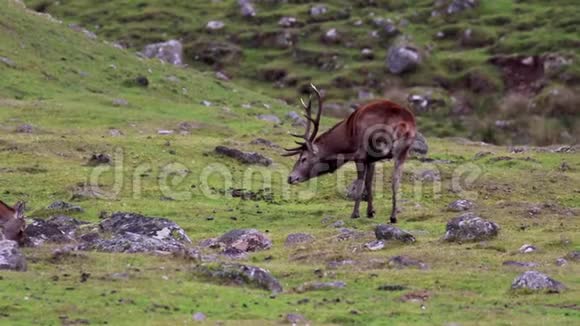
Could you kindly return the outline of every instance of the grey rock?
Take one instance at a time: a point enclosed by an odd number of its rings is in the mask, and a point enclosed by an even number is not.
[[[24,232],[27,240],[26,245],[38,246],[46,242],[59,243],[67,243],[75,241],[76,233],[79,226],[89,223],[80,221],[71,217],[59,215],[46,220],[38,219],[33,219],[33,221],[27,225]]]
[[[28,133],[26,134],[34,133],[35,129],[32,125],[28,124],[25,124],[18,126],[15,130],[16,133]]]
[[[555,262],[556,265],[559,266],[564,266],[568,264],[568,261],[564,258],[558,258]]]
[[[147,217],[136,213],[116,212],[109,217],[101,221],[99,225],[102,231],[122,235],[126,233],[131,233],[140,235],[162,241],[190,244],[191,240],[182,228],[174,222],[166,218],[152,217]]]
[[[472,213],[466,213],[453,219],[447,223],[446,230],[443,240],[454,242],[464,242],[488,240],[494,238],[498,235],[500,228],[496,223],[484,219]]]
[[[255,229],[235,229],[223,235],[216,240],[226,251],[229,248],[234,248],[243,252],[251,252],[270,249],[272,245],[272,241],[264,234]]]
[[[341,220],[338,220],[336,221],[331,224],[333,226],[331,227],[337,228],[341,228],[345,226],[345,222]]]
[[[118,107],[125,107],[129,106],[129,102],[125,99],[119,98],[115,98],[117,99],[113,99],[112,104],[113,106]]]
[[[121,130],[117,129],[116,129],[112,128],[114,129],[109,129],[109,135],[113,137],[118,137],[123,136],[123,132]]]
[[[290,111],[286,116],[288,118],[292,120],[292,126],[297,127],[305,127],[307,122],[306,121],[302,116],[294,111]]]
[[[478,4],[478,0],[453,0],[449,5],[446,10],[447,14],[453,14],[461,12],[466,10],[475,8]]]
[[[182,43],[176,40],[170,40],[165,42],[150,44],[145,47],[142,52],[147,58],[156,58],[171,64],[176,65],[183,65],[183,47]]]
[[[375,56],[373,50],[369,48],[363,48],[360,53],[362,58],[368,60],[373,60]]]
[[[389,258],[389,259],[387,263],[390,268],[402,269],[411,267],[420,269],[424,270],[430,268],[427,264],[420,260],[407,256],[396,256]]]
[[[296,26],[298,22],[296,18],[294,17],[284,16],[286,17],[282,17],[278,22],[278,25],[285,28],[288,28]]]
[[[116,234],[109,238],[102,238],[98,237],[91,240],[80,245],[80,250],[94,250],[102,252],[130,253],[159,252],[185,252],[185,247],[183,243],[172,239],[168,240],[162,240],[157,238],[129,232],[126,232],[122,234]]]
[[[394,45],[388,50],[387,59],[387,66],[390,72],[398,75],[412,70],[416,68],[421,62],[421,56],[418,50],[411,46],[402,46]]]
[[[258,138],[251,141],[250,144],[254,145],[258,145],[267,147],[272,148],[280,148],[280,146],[269,140],[262,138]]]
[[[337,236],[337,240],[342,241],[350,240],[355,239],[359,239],[364,238],[367,234],[364,232],[348,228],[342,228],[341,227],[340,232]]]
[[[243,17],[255,17],[257,13],[253,5],[250,0],[238,0],[238,4],[240,8],[240,12]]]
[[[294,246],[300,244],[308,243],[314,241],[315,237],[309,234],[305,233],[294,233],[288,235],[285,241],[285,246],[288,247]]]
[[[567,259],[576,262],[580,262],[580,251],[573,251],[569,253],[564,257]]]
[[[79,32],[83,34],[88,38],[94,40],[98,39],[97,38],[97,35],[93,32],[86,29],[77,24],[69,24],[68,27],[77,32]]]
[[[539,264],[538,263],[530,262],[524,262],[509,260],[503,262],[502,265],[505,266],[522,267],[531,268],[539,266]]]
[[[331,282],[307,282],[299,286],[296,290],[297,292],[301,293],[311,291],[329,290],[334,289],[341,289],[346,287],[346,283],[342,281],[333,281]]]
[[[87,165],[92,166],[104,165],[112,163],[112,159],[109,154],[99,153],[97,154],[93,154],[89,159],[87,163]]]
[[[474,204],[472,201],[465,199],[460,199],[453,202],[448,205],[448,210],[456,212],[459,212],[471,210],[474,206]]]
[[[544,274],[537,271],[526,271],[520,275],[513,281],[511,286],[512,290],[521,290],[519,289],[534,291],[544,291],[550,293],[558,293],[563,292],[566,288],[563,284],[555,280]]]
[[[393,240],[400,241],[404,243],[412,243],[416,241],[415,237],[411,234],[406,231],[402,230],[399,228],[392,225],[381,224],[376,226],[375,231],[375,235],[378,240],[386,240],[388,241]]]
[[[1,62],[7,66],[12,68],[16,67],[16,63],[12,60],[6,57],[0,56],[0,62]]]
[[[374,240],[369,242],[364,245],[365,248],[371,251],[375,251],[383,249],[385,246],[385,242],[382,240]]]
[[[269,166],[272,164],[272,160],[266,157],[261,154],[254,152],[244,152],[237,149],[225,147],[226,146],[217,146],[214,151],[219,154],[234,158],[241,162],[245,164],[257,164],[265,166]]]
[[[309,11],[311,17],[317,17],[326,14],[328,10],[326,5],[320,4],[319,4],[311,7]]]
[[[435,170],[427,169],[426,170],[422,170],[416,171],[415,176],[414,176],[416,181],[417,180],[423,182],[436,182],[441,180],[441,177],[439,171]]]
[[[205,321],[207,317],[206,316],[204,313],[200,312],[195,312],[197,313],[193,314],[192,319],[195,321],[202,322],[200,321]]]
[[[274,293],[281,293],[283,290],[282,286],[278,280],[267,270],[259,267],[232,263],[225,263],[221,264],[205,264],[199,265],[193,269],[193,274],[200,277],[206,278],[215,282],[233,285],[248,285],[263,289],[268,290]]]
[[[421,134],[422,133],[416,132],[416,137],[411,147],[410,152],[416,154],[423,155],[427,155],[429,148],[428,144],[425,137]]]
[[[77,205],[72,204],[62,201],[56,201],[47,206],[48,211],[49,210],[57,210],[63,212],[75,212],[80,213],[85,212],[83,208]]]
[[[534,246],[530,244],[524,244],[519,248],[519,252],[522,253],[531,253],[537,251],[537,247]]]
[[[336,28],[331,28],[324,33],[321,39],[323,43],[331,44],[335,44],[340,43],[340,42],[342,38],[340,34]]]
[[[289,313],[288,315],[287,313],[283,321],[292,325],[306,325],[308,324],[308,320],[303,315],[294,313]]]
[[[277,116],[269,114],[260,114],[262,115],[258,115],[258,119],[265,121],[270,122],[277,124],[280,124],[281,122],[280,118],[277,117]]]
[[[211,31],[215,31],[223,29],[225,27],[225,23],[221,21],[209,21],[206,25],[206,29]]]
[[[0,270],[26,271],[27,265],[25,258],[22,253],[21,253],[17,242],[9,240],[0,240]]]
[[[224,73],[224,72],[219,71],[215,73],[216,78],[223,81],[229,81],[230,79],[231,78]]]

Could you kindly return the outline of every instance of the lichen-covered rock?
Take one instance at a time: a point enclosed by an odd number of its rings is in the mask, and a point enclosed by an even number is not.
[[[206,278],[216,282],[234,285],[248,285],[271,291],[274,293],[279,293],[283,291],[282,284],[267,270],[259,267],[240,264],[223,263],[225,264],[211,264],[199,265],[193,269],[193,274],[196,276]]]
[[[72,204],[62,201],[56,201],[52,203],[46,208],[49,210],[55,210],[63,212],[76,212],[80,213],[84,212],[84,209],[77,205]]]
[[[170,40],[165,42],[150,44],[146,46],[142,52],[146,57],[151,58],[157,58],[168,63],[175,65],[183,65],[183,46],[180,41],[174,40]]]
[[[244,152],[240,150],[223,146],[218,146],[214,149],[216,153],[230,157],[231,157],[245,164],[257,164],[265,166],[269,166],[272,164],[272,160],[266,157],[261,154],[254,152]]]
[[[79,226],[88,223],[66,216],[59,215],[46,220],[39,219],[35,219],[27,225],[24,231],[27,245],[37,246],[46,242],[61,243],[66,243],[75,241],[76,232]]]
[[[375,235],[378,240],[393,240],[400,241],[404,243],[412,243],[416,241],[415,237],[411,234],[399,228],[392,225],[382,224],[378,224],[375,229]]]
[[[383,249],[385,246],[385,241],[381,240],[375,240],[365,243],[364,247],[369,250],[371,251],[375,251]]]
[[[466,213],[449,221],[446,227],[446,232],[443,238],[444,241],[459,242],[464,242],[488,240],[497,236],[500,228],[496,223],[484,219],[472,213]]]
[[[217,243],[226,250],[229,248],[234,248],[243,252],[252,252],[271,248],[272,242],[267,236],[255,229],[235,229],[223,235],[217,239]]]
[[[185,247],[183,243],[173,239],[167,239],[163,240],[158,238],[130,232],[126,232],[121,234],[116,234],[109,238],[94,237],[91,240],[80,245],[80,250],[94,250],[104,252],[129,253],[158,252],[169,252],[176,253],[185,251]]]
[[[420,269],[424,270],[429,268],[429,266],[421,260],[417,259],[407,256],[396,256],[389,258],[389,259],[387,263],[389,267],[398,269],[402,269],[411,267]]]
[[[460,199],[453,202],[448,205],[448,210],[456,212],[468,211],[474,207],[474,203],[472,201],[465,199]]]
[[[288,247],[294,246],[300,244],[308,243],[313,241],[315,240],[314,236],[311,235],[306,233],[294,233],[288,235],[285,241],[285,246]]]
[[[134,213],[118,212],[112,214],[108,219],[101,221],[99,225],[102,231],[120,235],[130,233],[148,237],[162,241],[166,241],[171,243],[174,241],[187,244],[191,243],[190,239],[182,228],[174,222],[165,218],[149,217]]]
[[[537,271],[526,271],[517,277],[513,282],[511,288],[515,290],[545,291],[551,293],[558,293],[563,291],[567,288],[563,284],[555,280],[544,274]]]
[[[27,266],[25,258],[20,251],[19,247],[17,242],[9,240],[0,240],[0,270],[26,271]]]

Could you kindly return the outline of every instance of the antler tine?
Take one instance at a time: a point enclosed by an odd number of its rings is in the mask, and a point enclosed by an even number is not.
[[[315,121],[312,121],[314,125],[314,129],[309,139],[310,142],[314,141],[318,132],[319,128],[320,118],[321,120],[322,106],[322,98],[320,92],[316,87],[314,84],[310,85],[315,94],[316,94],[318,102],[318,110]]]
[[[280,155],[284,157],[294,156],[300,154],[300,152],[298,151],[292,151],[294,152],[284,153]]]

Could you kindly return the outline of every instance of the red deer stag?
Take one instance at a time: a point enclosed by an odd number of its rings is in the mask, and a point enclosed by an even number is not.
[[[322,102],[321,95],[315,86],[311,85],[312,90],[316,95],[318,102],[318,111],[314,119],[311,114],[312,98],[312,93],[307,104],[301,99],[307,121],[306,129],[304,135],[291,135],[303,139],[296,148],[286,149],[284,156],[300,155],[288,178],[288,183],[295,184],[335,171],[347,162],[355,162],[357,169],[357,179],[354,183],[354,190],[355,204],[351,217],[356,218],[360,217],[359,208],[363,193],[366,189],[368,198],[367,217],[374,218],[375,211],[373,207],[373,182],[375,167],[375,162],[385,159],[394,159],[394,168],[392,176],[392,210],[390,218],[391,223],[397,223],[397,191],[399,186],[403,165],[416,136],[416,125],[413,113],[398,104],[385,100],[377,100],[360,107],[347,118],[317,137],[322,110]]]
[[[8,205],[1,201],[0,202],[0,239],[2,236],[7,240],[11,240],[16,241],[20,243],[24,240],[24,231],[25,227],[24,212],[25,204],[22,202],[18,202],[12,207],[8,206]]]

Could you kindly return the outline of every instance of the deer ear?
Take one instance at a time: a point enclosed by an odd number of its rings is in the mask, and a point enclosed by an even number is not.
[[[314,155],[317,155],[319,152],[319,148],[318,146],[313,144],[312,147],[312,151]]]
[[[25,202],[21,201],[18,201],[14,206],[13,208],[16,213],[16,217],[19,218],[23,218],[24,216],[25,206]]]

